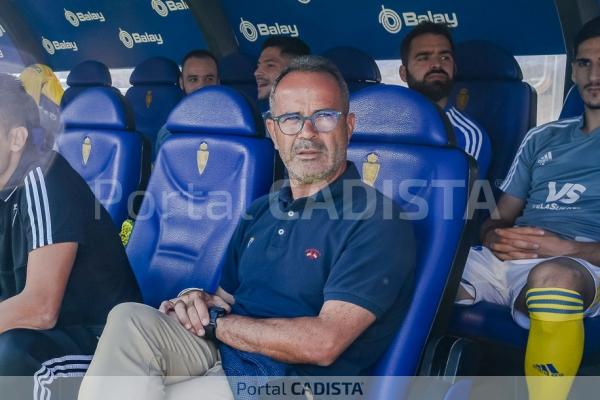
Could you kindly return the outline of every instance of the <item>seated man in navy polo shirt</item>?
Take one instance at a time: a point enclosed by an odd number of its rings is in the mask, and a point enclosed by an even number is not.
[[[320,376],[366,374],[385,350],[404,318],[412,292],[415,257],[415,245],[411,225],[398,217],[401,210],[391,200],[361,181],[356,167],[346,160],[346,150],[356,119],[349,111],[348,89],[337,68],[323,57],[305,56],[297,59],[276,79],[270,95],[271,115],[267,120],[267,127],[289,173],[289,183],[278,192],[260,198],[246,211],[249,216],[240,222],[230,243],[219,289],[213,294],[193,289],[185,291],[178,298],[163,302],[159,311],[140,304],[120,305],[113,310],[81,390],[79,399],[159,399],[169,392],[169,398],[180,398],[173,392],[182,386],[168,384],[182,380],[181,376],[204,376],[194,380],[194,393],[202,393],[202,398],[227,398],[243,396],[232,383],[230,390],[225,376],[256,375],[281,376],[287,375]],[[108,376],[138,376],[112,385],[101,377]],[[394,212],[384,213],[385,206]]]

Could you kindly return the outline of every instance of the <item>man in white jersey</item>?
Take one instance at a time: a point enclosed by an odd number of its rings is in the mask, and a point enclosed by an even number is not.
[[[583,317],[600,315],[598,289],[600,282],[600,191],[600,162],[597,155],[600,144],[600,17],[585,24],[575,39],[571,78],[577,86],[585,105],[584,115],[576,118],[561,120],[532,129],[525,137],[501,188],[503,192],[492,218],[487,220],[482,227],[481,236],[484,247],[471,248],[457,300],[462,303],[486,301],[511,307],[513,317],[518,324],[530,330],[525,360],[525,371],[528,376],[530,399],[566,399],[573,379],[580,365],[584,341]],[[530,376],[552,376],[541,383]]]
[[[464,113],[460,112],[454,107],[448,105],[448,97],[452,89],[456,68],[454,60],[454,44],[449,30],[446,25],[426,21],[421,23],[406,35],[401,45],[401,54],[402,64],[399,71],[401,79],[408,84],[408,87],[417,91],[424,95],[443,109],[453,126],[457,146],[477,160],[480,178],[485,178],[491,161],[491,143],[489,137],[482,127]]]

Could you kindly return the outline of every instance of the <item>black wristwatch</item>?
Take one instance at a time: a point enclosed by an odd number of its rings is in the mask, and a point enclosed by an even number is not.
[[[205,333],[204,337],[209,340],[216,341],[216,337],[217,319],[226,315],[226,311],[224,308],[215,306],[209,308],[209,324],[204,327]]]

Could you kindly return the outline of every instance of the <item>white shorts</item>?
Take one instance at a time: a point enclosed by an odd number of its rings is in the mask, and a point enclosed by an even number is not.
[[[510,307],[512,316],[516,323],[525,329],[529,328],[529,317],[513,307],[518,296],[526,284],[529,271],[538,264],[548,259],[531,259],[504,261],[497,258],[488,248],[481,246],[471,247],[461,281],[461,286],[475,299],[456,301],[460,304],[474,304],[481,301],[485,301]],[[589,271],[594,280],[596,291],[594,300],[583,315],[589,317],[600,315],[600,298],[599,294],[600,276],[600,268],[582,259],[569,257],[579,263]]]

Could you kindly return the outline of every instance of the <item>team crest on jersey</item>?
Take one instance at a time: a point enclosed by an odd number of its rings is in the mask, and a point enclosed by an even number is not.
[[[310,248],[305,250],[305,256],[310,260],[317,260],[321,255],[318,249]]]

